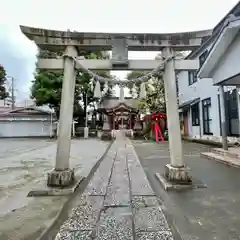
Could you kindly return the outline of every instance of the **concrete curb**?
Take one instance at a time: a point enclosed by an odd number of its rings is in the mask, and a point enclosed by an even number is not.
[[[76,192],[75,190],[75,192],[70,195],[70,196],[62,206],[59,212],[53,220],[49,227],[46,228],[42,233],[36,240],[53,240],[53,238],[48,238],[48,236],[47,236],[51,230],[61,217],[62,214],[63,216],[64,211],[67,210],[69,204],[73,198]],[[107,153],[111,147],[113,142],[112,140],[109,145],[106,149],[102,156],[100,158],[95,164],[92,168],[87,177],[84,178],[82,182],[87,181],[93,175],[99,166],[101,161],[104,159]],[[79,187],[81,184],[78,185],[78,186]]]
[[[237,164],[224,160],[211,156],[208,155],[203,153],[200,153],[200,155],[210,160],[213,160],[217,162],[221,163],[230,167],[240,168],[240,164]]]
[[[75,192],[75,191],[81,182],[84,178],[84,177],[80,175],[81,176],[76,176],[74,184],[70,187],[64,188],[53,188],[45,186],[44,189],[38,189],[29,191],[27,197],[32,197],[49,196],[62,196],[69,195]]]
[[[192,184],[185,184],[187,185],[181,184],[176,184],[168,181],[164,176],[159,173],[155,173],[155,175],[158,180],[164,189],[165,191],[172,190],[177,190],[192,189],[203,188],[207,188],[207,186],[206,184],[198,183],[193,182]]]
[[[217,142],[209,140],[197,139],[188,137],[182,136],[182,140],[189,142],[197,143],[209,146],[218,147],[222,147],[222,143],[221,142]],[[235,146],[234,143],[228,143],[228,146],[231,147]]]

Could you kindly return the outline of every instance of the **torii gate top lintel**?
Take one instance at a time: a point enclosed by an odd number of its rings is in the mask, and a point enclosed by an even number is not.
[[[27,26],[20,26],[22,33],[30,39],[34,41],[40,48],[44,49],[53,50],[64,49],[68,45],[74,45],[79,48],[83,50],[103,50],[107,51],[112,50],[112,44],[113,40],[120,39],[125,39],[129,51],[161,51],[165,47],[172,47],[178,51],[193,50],[200,46],[204,42],[206,38],[210,37],[212,33],[212,30],[194,31],[190,32],[170,33],[159,33],[161,34],[153,33],[100,33],[88,32],[66,31],[62,31],[29,27]]]

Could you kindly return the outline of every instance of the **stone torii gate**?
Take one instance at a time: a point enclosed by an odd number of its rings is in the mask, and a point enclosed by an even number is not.
[[[74,58],[77,58],[81,65],[90,70],[143,70],[150,71],[160,65],[164,61],[160,60],[128,60],[128,51],[162,51],[163,58],[168,59],[175,51],[185,51],[197,49],[213,32],[210,30],[182,33],[164,34],[121,34],[105,33],[88,33],[64,31],[60,31],[45,29],[33,28],[25,26],[20,26],[21,30],[29,39],[34,41],[39,48],[54,51],[65,50],[64,56],[54,59],[39,59],[37,66],[39,69],[60,70],[64,70],[64,76],[62,90],[60,113],[60,122],[55,167],[52,172],[48,174],[48,186],[67,186],[73,183],[74,177],[74,172],[69,165],[71,142],[71,131],[76,71],[80,67],[75,64]],[[171,58],[165,63],[164,74],[165,96],[167,109],[170,153],[171,161],[166,167],[166,176],[169,180],[180,181],[190,181],[189,169],[184,165],[180,129],[177,98],[175,70],[195,70],[199,68],[199,62],[196,60],[178,60]],[[77,56],[78,52],[90,50],[112,51],[112,59],[106,60],[85,60]]]

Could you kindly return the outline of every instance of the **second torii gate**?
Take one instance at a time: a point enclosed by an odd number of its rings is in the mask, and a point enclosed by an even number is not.
[[[178,60],[171,58],[175,51],[193,50],[201,45],[205,39],[211,35],[211,30],[184,33],[164,34],[127,34],[93,33],[85,33],[65,31],[59,31],[21,26],[21,30],[27,37],[35,42],[39,48],[54,51],[64,50],[65,53],[63,57],[52,59],[39,59],[37,66],[39,69],[60,70],[64,70],[64,75],[61,100],[59,133],[57,147],[56,161],[54,170],[48,174],[48,185],[55,186],[67,186],[73,183],[74,177],[74,171],[69,167],[69,163],[71,143],[71,127],[72,121],[76,71],[78,67],[75,63],[74,59],[78,59],[81,65],[90,70],[152,70],[161,64],[163,60],[128,60],[128,51],[162,51],[163,58],[169,59],[165,64],[164,75],[165,97],[166,101],[168,122],[169,142],[171,161],[166,167],[166,176],[169,180],[187,182],[190,180],[189,169],[184,165],[178,109],[175,70],[182,70],[193,71],[199,69],[199,62],[196,60]],[[85,60],[78,58],[78,52],[82,51],[91,50],[112,51],[112,59],[106,60]]]

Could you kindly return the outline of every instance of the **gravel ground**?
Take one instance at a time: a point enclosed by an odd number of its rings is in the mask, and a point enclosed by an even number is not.
[[[45,180],[47,171],[51,170],[54,164],[56,152],[56,142],[53,140],[25,139],[0,139],[0,228],[0,240],[8,240],[35,239],[40,233],[48,227],[68,198],[67,196],[55,197],[26,197],[29,191],[35,186]],[[105,151],[108,145],[108,143],[92,139],[87,140],[72,140],[71,155],[70,163],[73,168],[81,168],[84,176],[87,176],[92,168]]]

